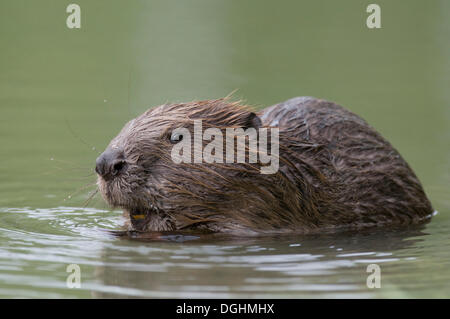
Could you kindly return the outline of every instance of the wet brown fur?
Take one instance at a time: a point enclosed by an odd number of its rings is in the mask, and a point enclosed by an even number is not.
[[[112,180],[98,179],[99,190],[110,205],[123,208],[127,218],[131,218],[129,228],[144,231],[166,231],[183,230],[225,232],[244,234],[283,232],[309,233],[328,230],[417,223],[426,221],[433,211],[417,177],[395,149],[360,117],[331,102],[308,97],[298,97],[265,109],[255,116],[247,106],[225,99],[163,105],[149,110],[127,124],[108,146],[122,151],[127,161],[127,169]],[[170,135],[175,128],[185,127],[191,130],[195,119],[202,119],[203,129],[214,126],[223,130],[228,127],[258,128],[261,123],[264,127],[279,127],[280,169],[276,174],[264,175],[260,173],[260,163],[252,164],[187,163],[175,164],[170,157],[171,148]],[[136,221],[130,215],[143,214],[146,218]]]

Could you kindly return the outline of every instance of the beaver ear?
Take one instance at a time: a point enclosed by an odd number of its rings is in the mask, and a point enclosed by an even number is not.
[[[262,122],[260,118],[253,112],[250,112],[246,117],[244,127],[245,129],[248,128],[252,127],[256,129],[260,128],[262,126]]]

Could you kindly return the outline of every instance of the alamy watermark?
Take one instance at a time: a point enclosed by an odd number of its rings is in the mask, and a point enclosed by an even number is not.
[[[172,132],[171,139],[178,142],[172,147],[171,156],[173,162],[178,163],[259,163],[263,164],[260,168],[261,174],[273,174],[277,172],[279,168],[279,128],[259,128],[258,131],[252,127],[246,129],[240,128],[226,128],[224,137],[223,130],[216,128],[208,128],[203,131],[202,120],[194,120],[194,126],[193,141],[190,131],[186,128],[177,128]],[[204,141],[211,141],[203,147]]]
[[[66,284],[68,288],[72,289],[73,288],[81,288],[81,269],[79,265],[77,264],[71,264],[66,267],[66,273],[70,273],[67,278],[66,280]]]
[[[70,13],[69,14],[66,20],[66,24],[69,29],[81,29],[81,7],[77,4],[73,3],[66,6],[66,13]],[[381,28],[381,8],[378,4],[372,3],[374,4],[369,4],[366,8],[366,12],[371,14],[366,18],[366,26],[370,29],[377,29]]]
[[[66,13],[70,13],[66,20],[66,24],[69,29],[80,29],[81,27],[81,9],[79,5],[77,4],[69,4],[66,9]]]
[[[381,288],[381,269],[379,265],[375,264],[369,264],[367,267],[366,272],[371,274],[367,277],[366,284],[369,289],[377,288]]]
[[[381,28],[381,7],[377,4],[369,4],[366,9],[366,12],[371,14],[367,17],[366,22],[366,24],[369,29],[377,29]]]

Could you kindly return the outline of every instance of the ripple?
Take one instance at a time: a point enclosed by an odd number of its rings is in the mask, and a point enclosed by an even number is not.
[[[450,295],[446,283],[450,277],[450,258],[447,248],[450,222],[427,225],[425,229],[387,232],[383,230],[352,235],[336,235],[241,239],[198,241],[196,236],[168,235],[166,241],[148,242],[111,236],[106,230],[118,230],[123,222],[120,212],[90,208],[62,207],[36,209],[26,208],[0,208],[0,296],[61,298],[59,297],[103,297],[122,296],[141,297],[256,298],[341,297],[362,298],[391,295],[396,296],[433,296],[438,293]],[[380,265],[385,287],[377,292],[366,287],[367,265],[374,263]],[[82,275],[82,289],[75,290],[66,288],[67,273],[65,268],[70,264],[79,264]],[[414,287],[421,291],[415,295]]]

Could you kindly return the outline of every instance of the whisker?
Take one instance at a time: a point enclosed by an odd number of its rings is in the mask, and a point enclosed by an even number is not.
[[[87,206],[94,197],[94,196],[98,194],[99,191],[98,188],[96,189],[92,192],[84,203],[83,206],[83,208],[86,208]]]
[[[92,168],[90,167],[83,167],[77,166],[77,163],[76,162],[66,161],[68,160],[63,160],[52,158],[50,158],[50,161],[57,162],[61,163],[66,164],[72,165],[73,167],[85,169]]]
[[[95,174],[90,174],[88,175],[77,177],[66,178],[68,179],[66,180],[75,181],[85,181],[87,179],[95,177],[93,175]]]
[[[98,152],[96,148],[96,147],[89,144],[83,140],[80,136],[76,134],[70,125],[67,119],[68,118],[65,118],[65,122],[69,130],[73,137],[77,139],[83,144],[90,148],[91,150],[96,151],[100,154],[99,150]]]
[[[77,172],[81,171],[85,172],[87,171],[91,172],[85,177],[90,177],[96,174],[92,168],[93,167],[67,167],[53,166],[52,169],[41,172],[38,172],[37,176],[44,176],[53,174],[59,172],[63,171],[64,172],[73,171]],[[60,162],[64,163],[63,161]]]
[[[95,185],[96,185],[96,182],[92,183],[85,185],[81,187],[73,193],[67,196],[64,200],[69,199],[70,199],[74,196],[78,194],[82,191],[86,189]]]

